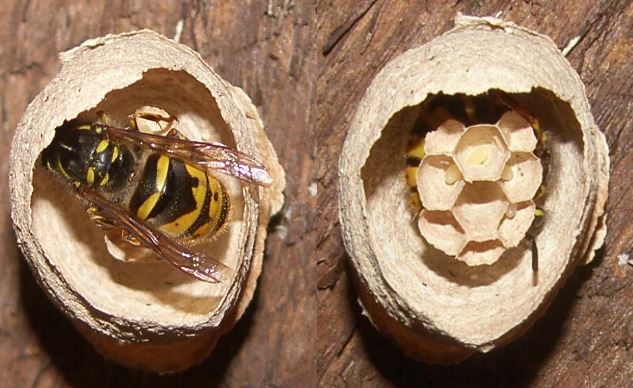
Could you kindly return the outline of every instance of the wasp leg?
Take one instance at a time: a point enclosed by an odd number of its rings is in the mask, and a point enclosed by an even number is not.
[[[136,238],[132,236],[130,232],[124,228],[120,228],[120,238],[127,243],[133,246],[138,247],[142,245],[141,241]]]
[[[113,221],[107,218],[100,215],[98,209],[94,207],[88,207],[86,211],[91,221],[93,221],[97,226],[105,231],[112,230],[116,226]]]
[[[178,121],[177,117],[172,115],[166,116],[164,115],[145,112],[141,112],[137,113],[134,113],[128,116],[131,129],[138,131],[139,130],[137,120],[139,119],[143,119],[155,122],[163,131],[171,131],[172,129],[173,123]],[[161,125],[162,121],[166,123],[166,125]]]
[[[168,131],[166,135],[168,137],[180,139],[185,140],[187,139],[179,130],[175,128],[172,128]]]
[[[532,286],[536,286],[538,283],[539,259],[538,248],[535,237],[529,234],[527,236],[527,241],[531,248],[532,258],[531,256],[532,276]]]

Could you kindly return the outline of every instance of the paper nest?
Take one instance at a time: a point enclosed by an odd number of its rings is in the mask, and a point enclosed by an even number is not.
[[[425,141],[425,154],[416,176],[419,195],[424,209],[420,213],[418,224],[419,230],[427,242],[448,255],[453,256],[471,266],[495,263],[507,249],[517,246],[525,236],[534,219],[535,205],[533,199],[541,184],[543,171],[540,159],[533,152],[537,144],[533,128],[527,120],[514,111],[508,111],[494,124],[479,124],[466,127],[459,121],[452,119],[447,120],[434,131],[427,134]]]

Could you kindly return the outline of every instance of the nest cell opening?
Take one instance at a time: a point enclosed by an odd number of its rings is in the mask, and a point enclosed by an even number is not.
[[[468,128],[461,138],[455,150],[455,160],[459,166],[465,180],[469,182],[485,180],[493,181],[500,178],[506,163],[510,156],[509,152],[501,134],[495,126],[487,125],[476,125]]]
[[[458,172],[456,174],[452,159],[445,156],[433,155],[424,159],[418,170],[417,177],[417,181],[423,181],[429,183],[419,188],[420,198],[425,209],[432,210],[450,210],[454,205],[455,201],[465,185]]]

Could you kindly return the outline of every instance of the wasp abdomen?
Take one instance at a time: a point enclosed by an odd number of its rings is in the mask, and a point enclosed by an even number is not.
[[[163,154],[153,153],[148,156],[136,189],[132,196],[130,203],[130,212],[165,233],[176,238],[191,240],[213,234],[222,228],[228,216],[230,204],[228,194],[220,181],[201,170],[177,158],[171,158]]]

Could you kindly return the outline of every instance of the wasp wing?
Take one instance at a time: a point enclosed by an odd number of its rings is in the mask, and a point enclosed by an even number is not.
[[[234,150],[220,143],[208,143],[145,133],[136,131],[107,126],[106,129],[109,136],[114,139],[141,146],[145,146],[158,152],[182,159],[191,164],[235,177],[244,181],[266,187],[272,185],[272,178],[266,169],[262,164],[243,153]]]
[[[132,237],[136,239],[144,246],[152,250],[159,256],[189,275],[206,282],[217,283],[227,280],[232,272],[229,267],[210,257],[194,252],[188,247],[175,239],[149,226],[126,213],[93,191],[86,190],[79,193],[96,207],[100,216],[109,220],[128,231]]]

